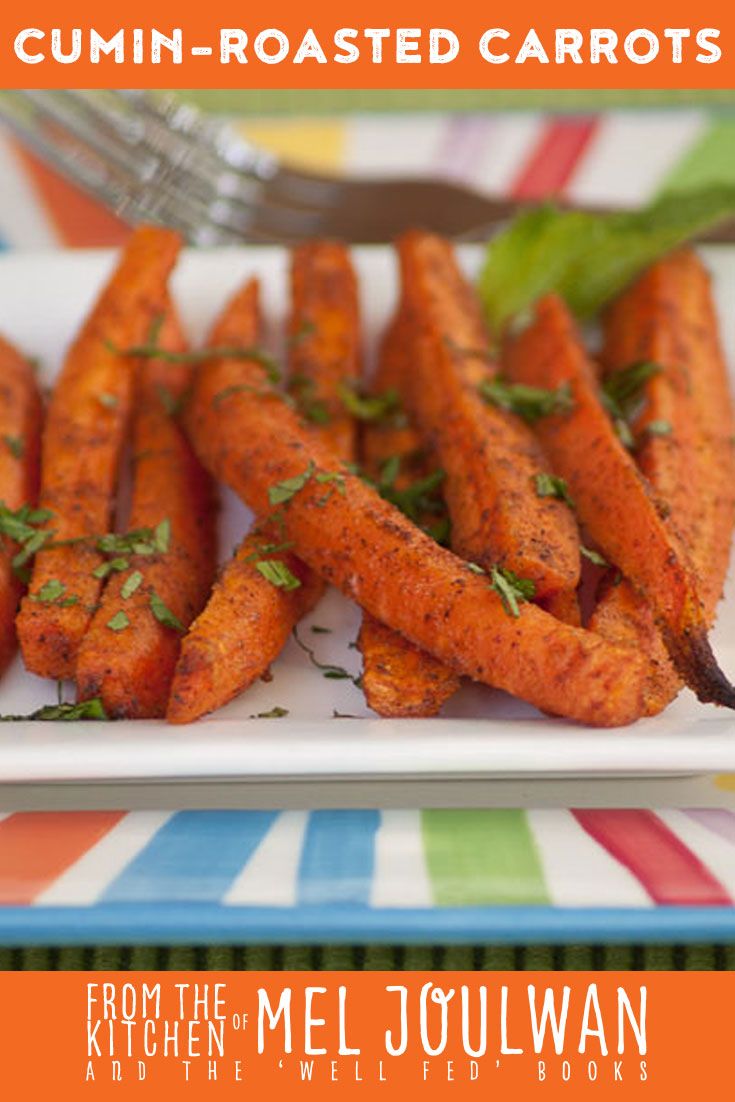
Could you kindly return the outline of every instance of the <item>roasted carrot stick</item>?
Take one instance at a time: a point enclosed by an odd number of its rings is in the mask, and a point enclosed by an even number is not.
[[[40,444],[42,420],[42,405],[32,365],[11,345],[0,337],[0,505],[3,515],[0,530],[4,533],[0,541],[0,673],[4,670],[16,647],[15,618],[22,590],[22,582],[12,564],[12,559],[20,551],[20,545],[10,537],[15,534],[18,523],[25,524],[17,514],[25,506],[35,506],[38,489]],[[33,538],[32,525],[24,532],[22,528],[17,533]]]
[[[267,514],[226,565],[207,605],[184,640],[172,688],[167,716],[171,723],[189,722],[227,702],[264,674],[281,651],[295,625],[322,597],[325,583],[291,552],[278,524],[268,520]],[[292,260],[292,311],[289,327],[290,385],[304,417],[314,432],[333,446],[346,461],[354,458],[354,431],[352,419],[340,399],[340,388],[358,375],[360,336],[356,281],[348,253],[344,246],[329,242],[312,242],[295,249]],[[209,341],[213,346],[256,344],[260,327],[256,286],[250,285],[226,308]]]
[[[640,408],[632,423],[638,465],[670,512],[670,519],[691,556],[708,623],[713,623],[728,564],[735,513],[735,450],[733,446],[733,414],[724,359],[719,345],[717,321],[707,273],[695,252],[680,251],[656,263],[612,305],[606,316],[603,361],[609,377],[640,363],[651,363],[656,369],[642,387]],[[647,712],[659,712],[677,693],[682,683],[670,663],[647,603],[626,584],[606,590],[592,618],[591,627],[607,635],[633,639],[638,632],[640,644],[655,664],[647,696]]]
[[[708,644],[706,620],[686,550],[657,505],[650,488],[617,435],[612,422],[601,404],[596,379],[568,310],[559,299],[551,295],[539,302],[533,323],[507,347],[504,365],[508,376],[517,384],[553,386],[570,385],[573,402],[572,412],[545,417],[538,422],[537,432],[556,472],[566,480],[581,522],[609,560],[622,571],[649,601],[675,666],[701,699],[735,707],[735,692],[719,669]]]
[[[362,686],[368,705],[381,716],[434,716],[459,687],[459,678],[454,670],[446,666],[399,634],[381,624],[364,612],[357,642],[363,658]],[[399,463],[395,484],[399,491],[428,477],[437,466],[429,462],[421,438],[402,410],[394,414],[365,424],[361,436],[361,450],[364,472],[375,481],[380,481],[387,463]],[[399,315],[386,333],[376,374],[372,384],[375,395],[397,394],[401,376],[409,366],[410,344],[404,321]]]
[[[177,408],[184,399],[192,377],[191,363],[152,358],[143,360],[138,369],[132,431],[134,470],[129,529],[159,531],[163,521],[163,538],[156,554],[116,554],[108,561],[115,566],[78,652],[76,679],[79,700],[100,697],[108,715],[117,718],[154,718],[164,715],[180,646],[181,633],[204,605],[213,580],[216,561],[215,494],[208,474],[203,470],[176,419]],[[174,313],[169,312],[160,335],[160,348],[165,352],[183,352],[187,346]]]
[[[545,458],[529,427],[513,414],[483,401],[477,388],[490,381],[495,372],[490,362],[488,338],[472,291],[460,272],[449,243],[434,235],[413,231],[404,235],[398,243],[402,280],[402,304],[411,321],[414,335],[414,359],[404,396],[424,439],[430,444],[447,476],[443,488],[451,517],[454,550],[488,568],[498,564],[533,582],[539,600],[575,590],[579,577],[579,544],[575,520],[566,504],[551,497],[540,497],[535,490],[535,477],[547,469]]]
[[[23,601],[16,626],[26,666],[34,673],[53,678],[73,677],[78,646],[87,628],[102,585],[93,572],[103,562],[94,539],[108,530],[112,516],[120,455],[126,435],[132,399],[135,364],[124,350],[143,343],[165,304],[167,278],[181,244],[176,233],[151,227],[138,228],[126,247],[116,269],[69,352],[51,399],[43,443],[40,506],[53,514],[47,525],[55,541],[81,541],[40,551],[36,557],[29,594]],[[63,587],[63,598],[55,603],[39,599],[50,583]]]
[[[353,459],[357,448],[355,422],[342,401],[341,391],[359,379],[361,357],[358,295],[355,273],[347,250],[341,243],[318,240],[299,245],[293,252],[291,266],[292,305],[289,324],[289,386],[302,414],[338,456]]]
[[[185,419],[196,449],[211,472],[227,483],[261,516],[278,502],[284,532],[307,563],[379,619],[460,672],[516,694],[547,711],[595,725],[615,725],[633,722],[641,712],[644,663],[636,653],[605,642],[601,637],[557,621],[532,604],[523,603],[514,610],[489,584],[490,578],[479,575],[421,531],[363,481],[341,466],[332,452],[319,443],[277,395],[264,389],[264,369],[254,360],[212,358],[199,373]]]

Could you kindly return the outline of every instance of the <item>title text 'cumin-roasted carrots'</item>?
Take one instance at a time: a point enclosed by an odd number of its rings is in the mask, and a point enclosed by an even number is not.
[[[559,298],[550,295],[538,304],[532,324],[508,345],[503,366],[512,381],[528,385],[570,386],[573,406],[570,411],[541,418],[536,429],[556,473],[565,479],[582,523],[608,559],[644,594],[650,603],[675,666],[701,699],[735,707],[735,691],[718,668],[707,639],[707,625],[686,549],[664,517],[647,483],[616,433],[613,423],[601,404],[597,382],[569,312]]]
[[[132,432],[134,474],[129,530],[149,529],[163,534],[153,554],[117,553],[108,561],[114,566],[97,610],[79,648],[76,672],[78,699],[100,698],[107,714],[115,718],[152,718],[164,715],[180,646],[180,635],[203,606],[211,586],[216,564],[216,523],[215,494],[210,478],[201,466],[176,419],[177,409],[185,398],[192,376],[191,363],[154,357],[142,359],[137,370]],[[163,352],[183,352],[187,347],[174,312],[168,311],[158,343]]]
[[[450,244],[438,236],[411,230],[398,241],[402,287],[402,306],[411,321],[413,362],[404,390],[406,403],[446,475],[444,491],[452,523],[453,546],[457,553],[488,568],[499,565],[534,583],[537,599],[575,590],[579,578],[579,544],[575,520],[564,502],[536,494],[534,478],[548,467],[531,429],[513,414],[484,401],[477,390],[496,374],[490,362],[488,339],[473,290],[461,274]]]
[[[627,724],[640,716],[645,665],[636,653],[613,645],[592,633],[561,623],[532,604],[523,603],[514,615],[488,581],[434,542],[360,479],[338,464],[333,454],[319,443],[277,395],[263,389],[264,369],[254,360],[214,358],[200,369],[185,419],[198,454],[213,473],[227,483],[261,516],[273,506],[274,493],[281,503],[285,537],[293,541],[300,557],[384,623],[459,671],[515,694],[545,710],[597,726]]]
[[[188,722],[227,702],[264,674],[281,651],[298,621],[315,605],[324,592],[324,582],[291,552],[278,523],[264,516],[225,567],[206,607],[185,639],[173,683],[167,717],[172,723]],[[354,425],[340,398],[340,388],[355,378],[359,369],[360,347],[359,311],[355,276],[347,249],[337,243],[314,241],[298,247],[292,255],[292,311],[289,326],[290,385],[305,419],[320,438],[329,442],[346,461],[354,458]],[[244,346],[256,344],[261,331],[256,286],[251,284],[227,306],[209,338],[211,346]]]
[[[132,235],[116,268],[68,354],[51,399],[43,441],[40,506],[53,514],[47,525],[55,542],[76,541],[40,551],[36,556],[29,595],[23,600],[17,626],[25,664],[33,673],[57,679],[73,677],[78,646],[86,630],[102,585],[93,572],[103,562],[94,539],[108,531],[112,521],[120,456],[127,431],[132,398],[135,362],[124,350],[145,343],[153,322],[164,311],[167,279],[180,246],[180,238],[169,230],[143,226]],[[37,599],[48,584],[63,586],[64,603]]]
[[[357,642],[363,659],[361,683],[368,705],[381,716],[434,716],[459,687],[460,680],[455,671],[364,612]],[[420,437],[401,407],[385,416],[364,423],[361,434],[362,466],[368,477],[377,482],[383,477],[386,463],[399,464],[393,484],[398,491],[423,482],[437,468],[431,462]],[[388,400],[399,392],[400,375],[410,368],[410,346],[405,324],[399,314],[387,332],[382,345],[378,367],[372,383],[373,393]],[[435,523],[438,517],[422,518]]]
[[[642,385],[632,423],[636,461],[659,497],[670,510],[670,521],[689,552],[708,623],[712,625],[727,571],[735,513],[735,457],[733,411],[724,358],[719,344],[717,320],[707,271],[695,253],[681,250],[656,263],[610,306],[604,320],[605,341],[602,358],[608,379],[635,370],[636,365],[650,364],[652,372]],[[677,693],[682,683],[671,665],[646,601],[625,582],[604,592],[590,623],[600,633],[638,641],[655,666],[646,695],[648,713],[660,712]]]
[[[40,444],[42,421],[42,404],[32,365],[9,343],[0,338],[0,502],[5,511],[15,514],[25,506],[35,506],[38,489]],[[0,673],[5,668],[16,647],[15,618],[22,590],[22,583],[11,561],[21,546],[7,534],[0,538]],[[12,532],[19,519],[16,515],[3,527]],[[28,534],[31,539],[33,534],[29,528]]]

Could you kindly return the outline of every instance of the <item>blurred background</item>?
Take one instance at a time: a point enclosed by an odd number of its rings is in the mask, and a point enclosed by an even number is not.
[[[634,206],[665,191],[709,183],[735,183],[735,92],[620,92],[244,91],[207,90],[176,93],[213,116],[233,124],[244,137],[290,163],[315,171],[373,176],[393,174],[442,178],[466,184],[488,194],[526,200],[553,196],[584,205]],[[6,248],[80,247],[119,244],[129,228],[107,208],[57,173],[0,126],[0,244]]]

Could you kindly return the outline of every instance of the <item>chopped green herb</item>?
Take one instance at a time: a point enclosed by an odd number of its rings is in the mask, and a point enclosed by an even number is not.
[[[293,541],[285,541],[279,544],[273,543],[265,543],[257,546],[256,549],[247,556],[244,561],[251,562],[256,561],[262,555],[267,555],[276,554],[290,549],[294,546]],[[239,548],[236,546],[235,551]]]
[[[570,383],[566,382],[553,389],[510,383],[498,377],[483,380],[478,389],[485,402],[512,413],[519,417],[527,423],[532,424],[549,415],[569,413],[574,407]]]
[[[152,613],[156,620],[164,626],[183,633],[185,630],[184,626],[171,610],[166,605],[156,592],[152,591],[150,595],[149,605]]]
[[[295,330],[288,336],[288,343],[289,347],[294,347],[316,332],[316,326],[314,322],[309,319],[304,318],[299,323]]]
[[[385,488],[393,487],[400,471],[401,463],[401,456],[394,455],[387,458],[383,463],[381,467],[380,480],[380,485]]]
[[[275,587],[284,589],[286,591],[291,591],[301,586],[301,582],[291,571],[286,564],[277,559],[266,559],[255,562],[255,567],[262,576]]]
[[[661,373],[662,369],[659,365],[650,361],[640,361],[620,370],[609,373],[602,382],[602,397],[603,403],[613,418],[623,420],[629,423],[637,416],[641,408],[643,389],[648,380]]]
[[[305,471],[300,474],[284,480],[275,484],[269,488],[268,495],[270,504],[275,506],[289,501],[299,492],[303,489],[314,473],[315,469],[315,464],[311,460]]]
[[[125,630],[129,626],[130,622],[126,613],[121,610],[114,614],[108,622],[106,626],[115,632],[119,632]]]
[[[113,555],[142,555],[146,556],[167,552],[169,548],[171,528],[170,520],[166,517],[154,528],[146,527],[135,529],[123,534],[109,533],[97,538],[96,543],[97,549],[103,553]],[[119,569],[126,569],[125,565]]]
[[[20,577],[27,581],[27,572],[25,565],[39,549],[53,538],[53,531],[38,527],[48,521],[53,515],[49,510],[35,509],[28,505],[24,505],[15,510],[9,509],[4,502],[0,502],[0,534],[18,544],[20,548],[12,560],[13,571]]]
[[[57,579],[50,579],[41,586],[37,593],[29,595],[29,599],[33,601],[45,604],[52,604],[61,607],[69,607],[79,603],[79,597],[75,595],[66,595],[66,585]]]
[[[403,414],[399,393],[393,387],[380,394],[372,395],[363,394],[357,389],[355,384],[343,383],[339,389],[339,397],[346,409],[352,416],[361,421],[375,423],[394,421],[397,416]]]
[[[21,721],[43,721],[110,720],[99,697],[76,703],[59,703],[55,705],[46,705],[27,715],[12,715],[0,716],[0,722]]]
[[[537,496],[541,498],[551,497],[566,503],[570,508],[574,508],[574,503],[569,493],[567,483],[563,478],[544,472],[539,472],[534,477]]]
[[[143,581],[143,576],[141,572],[137,570],[130,574],[121,587],[121,595],[124,600],[129,599],[139,588]]]
[[[491,583],[491,588],[495,590],[500,597],[506,612],[517,618],[520,614],[519,604],[532,599],[535,594],[535,584],[532,580],[521,578],[512,571],[501,567],[493,566],[490,571]]]
[[[279,706],[276,706],[267,711],[248,716],[251,719],[258,719],[263,718],[267,719],[274,718],[281,718],[286,716],[289,714],[289,710]]]
[[[195,364],[216,360],[238,360],[254,362],[264,369],[269,382],[275,385],[281,381],[281,370],[272,357],[263,350],[254,346],[214,346],[192,351],[173,351],[162,348],[153,340],[145,344],[120,350],[112,341],[105,341],[106,348],[116,354],[142,359],[157,359],[165,362],[182,364]]]
[[[116,557],[102,563],[92,571],[92,575],[96,578],[103,579],[113,573],[125,571],[129,566],[129,559],[122,557]]]
[[[644,430],[646,435],[653,437],[662,437],[670,435],[673,432],[671,423],[666,420],[661,419],[659,420],[653,420],[647,423]]]
[[[401,489],[395,487],[400,461],[397,466],[393,461],[396,457],[391,457],[383,467],[377,489],[382,497],[397,507],[403,514],[416,523],[420,523],[427,514],[443,514],[445,510],[444,503],[439,491],[446,475],[440,468]]]
[[[602,568],[606,568],[610,565],[605,558],[598,552],[583,545],[580,548],[580,554],[589,561],[595,565]]]
[[[335,489],[344,496],[346,493],[346,488],[345,475],[340,472],[320,472],[315,475],[315,482],[322,484],[333,484]]]
[[[332,718],[339,718],[356,719],[361,718],[356,715],[348,713],[342,713],[337,710],[333,708],[332,714]]]
[[[110,410],[113,410],[117,408],[119,404],[119,400],[117,396],[113,394],[105,392],[101,392],[98,396],[98,400],[103,407]]]
[[[344,668],[333,664],[323,663],[317,659],[313,649],[303,642],[299,636],[297,628],[294,628],[292,633],[295,641],[301,650],[307,654],[312,664],[321,671],[323,676],[328,679],[343,680],[351,680],[354,684],[358,685],[360,681],[360,677],[354,677]]]
[[[315,624],[310,627],[311,633],[318,634],[331,634],[333,629]]]
[[[20,459],[24,456],[25,450],[25,442],[23,437],[5,434],[3,437],[5,443],[11,453],[16,459]]]
[[[478,574],[485,574],[486,572],[483,567],[478,564],[474,562],[467,562],[466,565],[467,569],[473,573]]]
[[[168,387],[159,384],[156,389],[161,403],[165,411],[169,417],[174,418],[178,417],[188,397],[188,391],[186,390],[176,396]]]
[[[261,387],[257,387],[249,384],[233,384],[216,393],[213,397],[212,401],[212,405],[216,408],[224,401],[237,394],[246,393],[261,396],[266,396],[272,393],[270,390],[265,390]]]

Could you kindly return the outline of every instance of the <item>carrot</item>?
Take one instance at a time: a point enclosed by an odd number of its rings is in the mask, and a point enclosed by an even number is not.
[[[275,393],[264,389],[264,370],[256,360],[215,357],[200,370],[185,420],[202,462],[261,515],[278,503],[284,533],[307,564],[368,610],[372,615],[458,671],[516,694],[545,710],[598,726],[631,723],[641,712],[644,663],[634,652],[612,645],[592,633],[561,623],[530,603],[515,608],[480,575],[432,540],[360,479],[341,466]]]
[[[649,601],[669,653],[678,670],[702,700],[735,706],[735,692],[719,669],[707,641],[707,625],[686,550],[659,508],[645,479],[616,434],[615,429],[601,403],[595,377],[568,310],[559,299],[551,295],[539,302],[533,323],[507,347],[504,363],[507,374],[514,383],[547,387],[570,386],[573,404],[572,412],[551,415],[538,421],[537,432],[557,474],[565,478],[583,526],[605,554]]]
[[[691,557],[708,624],[712,624],[725,580],[735,518],[735,451],[733,445],[733,414],[724,359],[719,345],[717,323],[707,272],[694,252],[680,250],[654,265],[606,312],[603,362],[610,376],[646,361],[658,369],[643,385],[639,410],[632,423],[638,464],[659,497],[670,510],[670,518]],[[655,664],[647,696],[647,712],[659,712],[682,687],[655,629],[652,613],[644,601],[625,584],[603,594],[590,624],[602,633],[638,632],[644,648]]]
[[[79,648],[76,671],[78,699],[100,698],[108,715],[117,718],[152,718],[164,715],[180,646],[180,633],[203,607],[212,584],[216,559],[215,498],[210,478],[201,467],[176,420],[176,410],[191,383],[191,363],[152,358],[141,362],[138,372],[133,420],[134,477],[129,524],[131,530],[147,529],[160,532],[159,524],[165,524],[161,550],[152,555],[117,553],[109,561],[117,568],[111,573],[98,608]],[[174,314],[169,313],[161,333],[160,348],[169,352],[184,352],[186,344]]]
[[[357,642],[363,658],[362,686],[368,705],[381,716],[428,716],[437,714],[443,703],[459,689],[459,679],[456,672],[364,612]],[[399,490],[426,478],[437,467],[429,461],[420,436],[401,410],[394,414],[366,423],[361,434],[361,451],[365,473],[376,482],[380,479],[387,463],[398,461],[399,466],[395,484]],[[384,340],[373,388],[375,395],[397,394],[400,378],[407,368],[410,347],[406,325],[400,314],[389,329]]]
[[[135,363],[124,350],[144,342],[155,318],[163,312],[167,280],[181,242],[174,232],[151,227],[138,228],[126,247],[116,269],[71,348],[51,399],[43,442],[40,506],[53,514],[47,526],[55,541],[80,541],[41,550],[35,560],[29,595],[22,602],[17,627],[25,664],[33,673],[54,678],[73,677],[78,647],[87,628],[102,585],[93,572],[103,561],[92,537],[107,532],[112,518],[120,455],[126,435],[132,401]],[[63,587],[64,598],[54,603],[37,599],[50,583]]]
[[[305,419],[314,425],[320,436],[337,454],[346,458],[354,457],[356,450],[356,425],[341,397],[342,387],[349,387],[359,378],[361,357],[358,295],[355,275],[347,248],[337,242],[311,241],[294,248],[291,267],[292,307],[289,324],[289,386]]]
[[[444,491],[452,523],[453,546],[457,553],[488,568],[498,564],[533,582],[537,598],[543,599],[561,591],[574,591],[579,579],[579,543],[574,517],[563,501],[537,495],[534,479],[548,467],[534,434],[518,417],[482,400],[477,388],[487,385],[496,373],[490,362],[489,342],[473,292],[460,273],[449,243],[436,236],[415,231],[405,234],[399,241],[403,305],[414,328],[413,365],[403,395],[425,440],[429,443],[446,475]]]
[[[171,723],[189,722],[222,705],[263,676],[281,651],[298,621],[318,602],[325,586],[289,549],[278,524],[265,517],[246,539],[224,569],[207,605],[186,636],[172,686],[167,718]],[[357,375],[359,360],[359,316],[355,277],[347,249],[331,242],[312,242],[295,249],[292,260],[292,313],[290,323],[291,388],[314,432],[337,448],[346,460],[354,457],[354,422],[339,397],[340,387]],[[257,342],[260,326],[256,286],[251,284],[227,306],[211,336],[211,345],[247,345]],[[277,574],[263,574],[272,561]]]
[[[13,569],[12,559],[20,551],[20,545],[11,538],[15,534],[18,522],[25,523],[17,516],[18,510],[35,505],[38,490],[42,405],[32,365],[11,345],[0,337],[0,531],[4,532],[0,545],[0,673],[5,669],[16,648],[15,617],[23,586],[17,571]],[[31,525],[25,534],[33,538]]]

